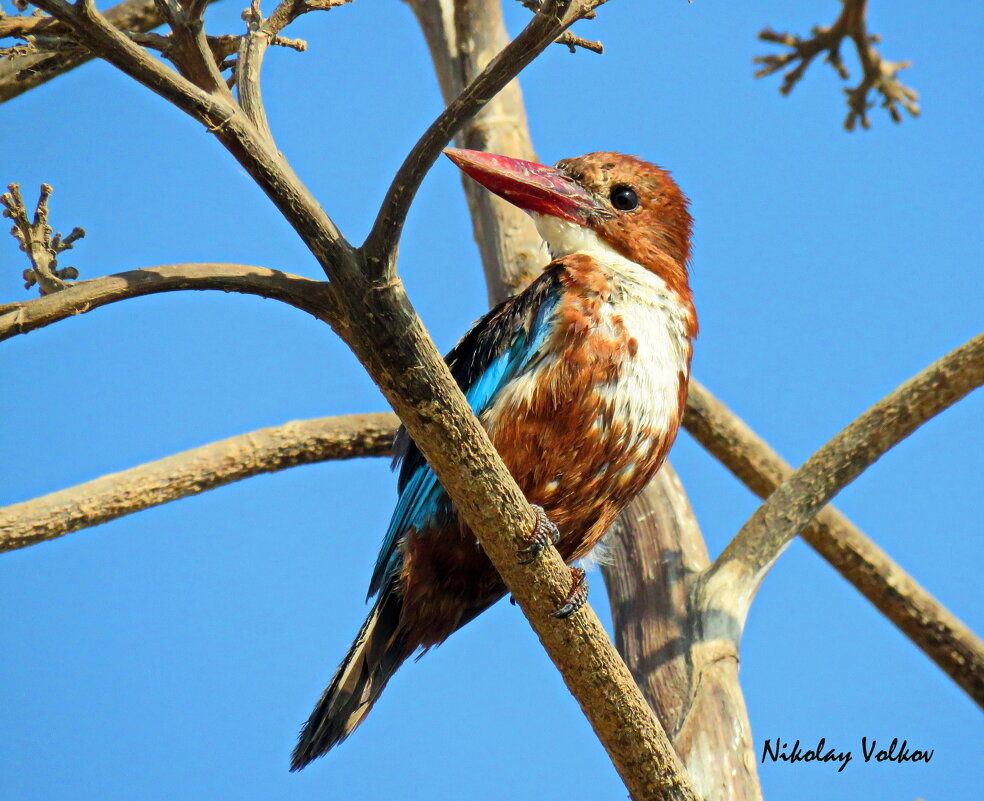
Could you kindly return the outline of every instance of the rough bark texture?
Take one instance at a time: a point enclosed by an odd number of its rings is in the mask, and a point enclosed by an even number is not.
[[[443,97],[452,100],[508,41],[499,3],[478,0],[453,4],[448,0],[408,0],[422,28],[434,62]],[[517,293],[533,279],[550,259],[530,217],[520,209],[481,187],[478,183],[462,174],[462,181],[471,214],[475,240],[481,256],[491,305]],[[518,79],[510,83],[461,129],[454,141],[458,147],[503,154],[529,160],[536,160],[529,133],[525,108]]]
[[[602,566],[611,601],[617,645],[674,743],[703,799],[752,799],[760,795],[750,727],[738,677],[738,656],[736,648],[701,641],[689,591],[692,579],[710,565],[703,539],[690,535],[697,525],[683,487],[675,473],[664,468],[662,481],[652,483],[625,511],[610,538],[609,563]]]
[[[532,511],[478,423],[393,273],[400,231],[415,190],[449,137],[565,29],[597,3],[590,0],[547,0],[521,34],[441,113],[404,161],[378,213],[376,223],[362,248],[352,248],[277,151],[223,85],[215,85],[213,66],[197,63],[208,56],[201,47],[190,48],[178,59],[179,76],[118,32],[88,3],[73,7],[62,0],[37,0],[37,5],[73,28],[73,37],[204,124],[263,189],[312,252],[331,280],[337,317],[332,326],[357,355],[404,423],[507,585],[586,714],[634,799],[696,799],[696,794],[665,735],[593,612],[587,607],[564,621],[551,616],[570,591],[570,573],[553,548],[531,565],[517,565],[517,552],[535,523]]]
[[[92,54],[68,53],[56,56],[46,54],[22,56],[0,60],[0,104],[92,60]],[[146,32],[161,25],[163,20],[155,0],[127,0],[105,12],[106,19],[117,28],[137,32]],[[18,80],[18,75],[27,70],[31,72]]]
[[[728,638],[732,634],[728,629],[736,620],[739,633],[752,600],[763,577],[789,543],[836,494],[888,450],[927,421],[984,383],[984,337],[983,333],[932,364],[869,409],[820,449],[784,482],[750,518],[702,578],[696,590],[704,621],[704,636]]]
[[[879,547],[833,506],[826,506],[802,533],[803,539],[922,650],[984,709],[984,643]],[[793,473],[793,469],[740,419],[702,386],[692,380],[684,426],[701,444],[759,497],[766,498]]]
[[[0,305],[0,340],[27,333],[66,318],[83,314],[110,303],[151,294],[183,290],[217,290],[255,295],[284,302],[310,313],[327,322],[334,320],[332,293],[329,284],[260,267],[235,264],[203,263],[171,265],[147,268],[69,284],[65,289],[33,300]]]
[[[390,453],[397,420],[394,414],[376,413],[289,422],[280,426],[261,429],[177,454],[121,473],[110,474],[74,487],[0,509],[0,552],[21,548],[174,500],[196,494],[258,474],[274,472],[305,463]]]
[[[747,716],[738,680],[736,654],[722,662],[690,654],[696,645],[690,622],[681,630],[678,622],[691,619],[683,584],[667,584],[669,577],[661,567],[663,554],[688,553],[696,570],[709,564],[701,532],[674,470],[667,462],[653,482],[625,513],[611,544],[616,566],[604,572],[614,616],[618,648],[685,765],[698,793],[708,801],[730,799],[750,801],[761,797]],[[409,0],[423,27],[445,99],[480,70],[506,37],[498,4],[472,0]],[[466,181],[465,187],[492,302],[516,292],[534,277],[547,258],[538,234],[525,215]],[[456,141],[462,146],[531,159],[535,156],[517,81],[513,83],[462,129]],[[666,669],[660,659],[676,649],[689,670],[682,672]],[[647,643],[645,651],[630,647],[629,627]],[[697,678],[701,678],[699,698],[695,698]],[[651,559],[638,559],[640,549]]]

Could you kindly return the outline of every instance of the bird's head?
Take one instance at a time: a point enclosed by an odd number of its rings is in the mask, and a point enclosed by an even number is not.
[[[491,191],[531,214],[554,259],[576,253],[585,253],[604,261],[604,254],[612,252],[656,274],[681,296],[690,297],[687,275],[692,224],[687,200],[668,172],[639,158],[610,152],[599,152],[558,162],[554,167],[477,151],[451,148],[444,151],[463,171]]]

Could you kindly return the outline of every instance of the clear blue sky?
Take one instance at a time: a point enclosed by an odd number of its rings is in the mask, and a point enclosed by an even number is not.
[[[0,798],[9,801],[361,799],[618,799],[625,789],[519,612],[503,603],[396,677],[363,727],[345,745],[297,776],[286,771],[295,734],[359,627],[370,570],[395,497],[395,480],[382,459],[301,468],[259,478],[0,557]],[[872,21],[888,58],[915,62],[904,78],[921,92],[925,116],[896,126],[876,108],[871,132],[845,133],[842,87],[830,68],[818,63],[789,99],[778,96],[778,80],[753,81],[751,57],[770,49],[754,37],[765,24],[802,32],[836,17],[838,2],[616,1],[577,31],[606,43],[605,57],[553,47],[522,78],[535,142],[545,162],[604,148],[642,155],[671,169],[691,198],[697,223],[693,282],[702,331],[696,347],[695,374],[792,462],[799,463],[875,400],[981,329],[982,109],[976,64],[984,23],[981,5],[872,1]],[[118,304],[0,345],[1,503],[19,501],[211,441],[291,419],[386,408],[380,395],[330,329],[270,300],[184,292]],[[980,798],[981,711],[811,550],[796,542],[769,576],[752,609],[743,645],[741,674],[759,755],[765,738],[827,742],[856,754],[840,775],[830,766],[760,765],[766,797],[883,801]],[[54,184],[53,224],[90,232],[69,260],[86,278],[156,264],[210,260],[261,264],[318,278],[319,268],[241,170],[200,127],[106,66],[94,64],[0,107],[0,182],[20,181],[31,198],[41,180]],[[302,20],[292,32],[311,41],[309,53],[270,52],[265,86],[272,128],[296,170],[353,241],[361,240],[396,166],[441,105],[422,39],[405,4],[359,0],[346,8]],[[926,426],[861,477],[837,501],[844,511],[973,629],[982,631],[982,401],[979,392]],[[400,269],[415,305],[443,350],[484,310],[485,293],[456,169],[442,160],[424,184],[404,237]],[[672,453],[714,553],[756,507],[754,498],[684,434]],[[861,736],[936,749],[930,765],[864,765],[859,757]],[[22,255],[0,240],[0,301],[21,298]],[[226,0],[210,12],[213,32],[239,31],[241,4]],[[601,578],[594,574],[593,606],[607,616]],[[507,14],[514,33],[527,13],[514,3]]]

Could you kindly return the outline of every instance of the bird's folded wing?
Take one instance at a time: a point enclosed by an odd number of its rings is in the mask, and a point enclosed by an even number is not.
[[[543,355],[553,323],[553,312],[559,299],[560,285],[558,267],[547,270],[522,293],[501,303],[479,320],[444,358],[476,416],[493,406],[497,395],[509,382],[532,368]],[[429,528],[439,529],[450,521],[452,514],[450,500],[421,453],[401,425],[394,444],[394,467],[400,466],[398,486],[399,499],[381,548],[370,584],[369,597],[375,595],[388,580],[399,572],[402,560],[400,541],[412,529],[419,532]]]

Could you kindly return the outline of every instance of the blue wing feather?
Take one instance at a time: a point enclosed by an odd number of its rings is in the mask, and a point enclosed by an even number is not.
[[[497,395],[506,384],[533,367],[541,355],[551,328],[551,316],[557,304],[560,284],[555,270],[548,270],[521,294],[502,303],[477,322],[448,355],[446,360],[473,411],[478,415],[493,405]],[[377,593],[386,581],[398,573],[402,562],[401,539],[411,529],[422,531],[428,528],[442,528],[452,517],[450,498],[402,426],[394,447],[396,454],[394,464],[402,462],[399,483],[399,498],[377,559],[369,590],[369,598]]]

